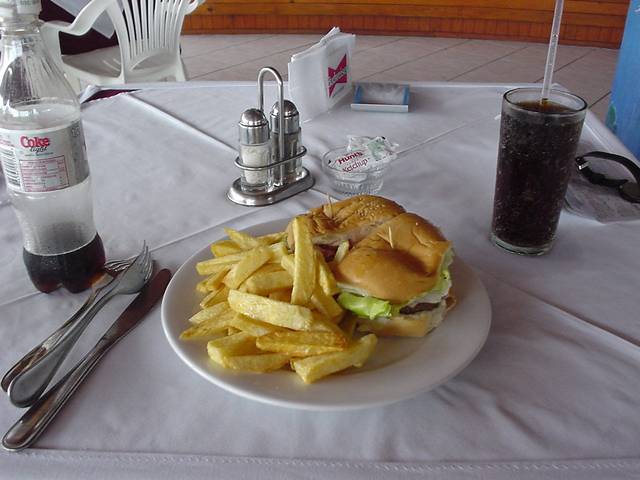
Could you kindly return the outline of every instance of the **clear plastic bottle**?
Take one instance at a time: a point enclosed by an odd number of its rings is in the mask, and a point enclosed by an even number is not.
[[[0,154],[9,196],[22,230],[24,247],[24,261],[31,280],[40,291],[50,292],[62,285],[73,293],[88,288],[105,261],[104,250],[93,220],[91,185],[79,104],[72,89],[46,49],[39,30],[40,0],[0,0],[0,28],[2,55],[0,76]]]

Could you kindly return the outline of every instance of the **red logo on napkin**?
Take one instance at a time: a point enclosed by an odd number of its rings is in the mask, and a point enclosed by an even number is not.
[[[328,69],[329,96],[331,97],[335,88],[338,83],[347,84],[347,55],[345,54],[338,64],[336,68],[334,69],[330,67]]]

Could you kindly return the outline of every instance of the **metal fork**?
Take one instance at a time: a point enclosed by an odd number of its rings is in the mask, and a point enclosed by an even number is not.
[[[125,271],[105,288],[105,293],[82,315],[69,324],[64,332],[50,344],[39,346],[44,350],[37,358],[15,376],[8,386],[8,392],[11,402],[18,407],[24,407],[32,404],[43,392],[57,370],[81,334],[97,313],[113,296],[120,294],[130,294],[138,292],[150,279],[153,268],[151,256],[145,242],[142,251]]]
[[[98,295],[123,271],[134,261],[132,260],[108,261],[103,267],[105,274],[92,285],[91,293],[83,305],[65,322],[54,332],[42,342],[31,350],[6,372],[0,383],[1,388],[6,392],[12,380],[20,373],[38,360],[46,351],[52,347],[69,328],[72,325],[85,313],[94,302]]]

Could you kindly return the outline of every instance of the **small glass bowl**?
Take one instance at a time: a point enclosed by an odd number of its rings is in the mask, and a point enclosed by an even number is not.
[[[350,195],[370,194],[374,194],[380,191],[383,185],[383,176],[390,162],[381,162],[377,165],[364,172],[344,172],[332,166],[333,160],[348,153],[346,146],[327,151],[322,158],[322,171],[329,177],[332,187],[338,192]]]

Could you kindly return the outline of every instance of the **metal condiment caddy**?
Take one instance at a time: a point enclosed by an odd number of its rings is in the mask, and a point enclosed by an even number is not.
[[[302,157],[308,152],[301,142],[301,131],[298,111],[292,102],[284,99],[282,76],[273,67],[263,67],[258,74],[258,108],[252,108],[244,111],[238,124],[239,132],[239,155],[235,160],[235,164],[241,171],[241,177],[234,181],[227,194],[228,198],[235,203],[247,206],[263,206],[273,204],[313,187],[314,179],[310,172],[302,166]],[[264,113],[264,77],[269,72],[275,77],[278,89],[278,100],[270,111],[270,123]]]

